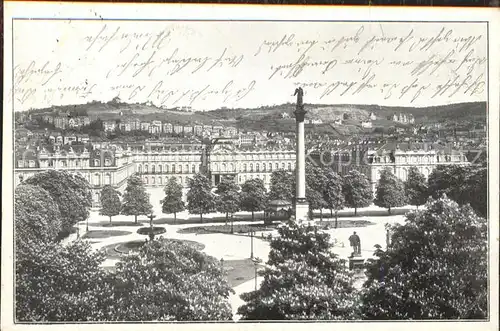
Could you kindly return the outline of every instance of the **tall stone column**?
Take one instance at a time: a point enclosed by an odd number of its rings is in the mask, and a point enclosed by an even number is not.
[[[297,95],[297,100],[296,109],[294,113],[296,120],[296,182],[295,217],[296,221],[307,220],[309,207],[307,203],[306,196],[305,166],[305,139],[304,120],[306,112],[303,105],[303,92],[302,88],[295,89],[295,95]]]

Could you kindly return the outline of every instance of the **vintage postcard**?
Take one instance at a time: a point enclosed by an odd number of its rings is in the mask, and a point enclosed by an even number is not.
[[[493,9],[450,9],[173,5],[6,2],[5,23],[2,256],[2,330],[21,330],[34,328],[125,329],[249,329],[330,328],[392,330],[413,329],[496,330],[498,326],[498,290],[499,14]]]

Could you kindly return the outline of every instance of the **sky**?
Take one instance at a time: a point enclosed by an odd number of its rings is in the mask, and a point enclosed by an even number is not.
[[[249,108],[295,102],[294,91],[300,85],[304,90],[304,102],[314,104],[374,104],[392,106],[424,106],[487,100],[486,25],[478,23],[382,23],[354,22],[227,22],[171,21],[40,21],[20,20],[14,22],[13,58],[14,88],[14,109],[18,111],[55,105],[81,104],[93,101],[108,101],[115,97],[127,103],[149,103],[163,107],[191,107],[196,110],[207,110],[221,107],[234,108]]]

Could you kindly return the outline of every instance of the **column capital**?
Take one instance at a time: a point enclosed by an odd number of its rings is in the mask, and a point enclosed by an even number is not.
[[[297,105],[296,109],[294,112],[295,117],[297,122],[304,122],[304,119],[307,112],[304,110],[303,105]]]

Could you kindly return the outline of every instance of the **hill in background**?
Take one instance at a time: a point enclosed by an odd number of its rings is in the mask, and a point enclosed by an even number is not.
[[[295,121],[293,115],[295,105],[290,103],[280,105],[255,108],[223,109],[202,112],[198,111],[194,112],[176,109],[159,108],[150,104],[127,104],[115,100],[105,103],[95,101],[80,105],[58,106],[32,111],[36,113],[58,111],[78,112],[85,111],[90,117],[104,119],[125,119],[131,117],[138,117],[144,121],[159,120],[183,125],[194,124],[219,125],[234,126],[244,130],[256,131],[260,130],[290,132],[295,130]],[[330,124],[335,120],[343,118],[343,114],[350,114],[350,119],[341,126],[352,127],[349,131],[361,129],[359,122],[368,119],[371,112],[377,116],[377,120],[372,124],[376,127],[400,126],[400,124],[387,120],[388,116],[395,114],[410,114],[414,116],[416,123],[430,123],[451,121],[465,123],[475,121],[486,122],[486,116],[487,106],[486,102],[474,102],[417,108],[413,107],[392,107],[373,105],[334,105],[306,104],[305,107],[308,112],[305,118],[322,120],[324,124],[314,125],[315,131],[332,133],[341,129]]]

